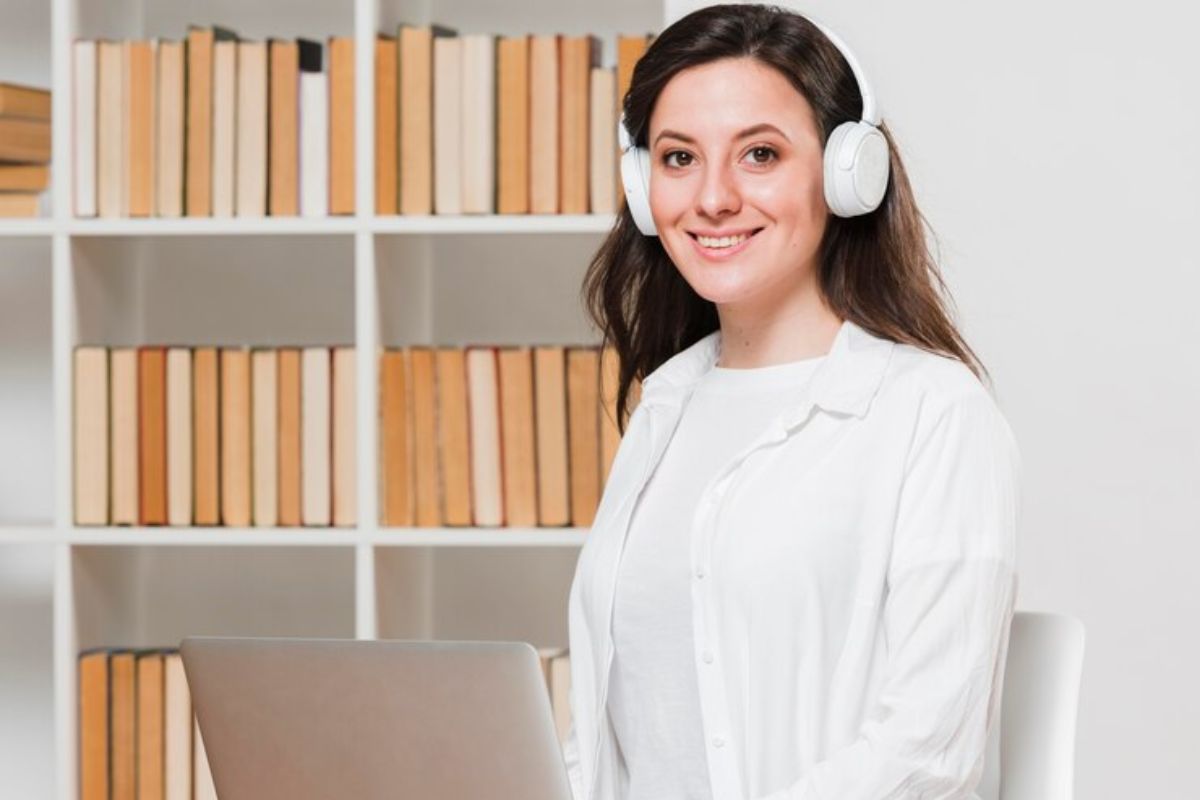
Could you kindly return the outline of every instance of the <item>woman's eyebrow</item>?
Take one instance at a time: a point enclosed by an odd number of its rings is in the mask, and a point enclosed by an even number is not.
[[[773,132],[783,137],[786,141],[791,142],[790,138],[781,130],[777,127],[769,123],[759,123],[744,129],[736,134],[734,138],[739,139],[765,132]],[[683,133],[667,129],[663,129],[655,139],[655,144],[664,137],[674,138],[690,144],[696,144],[695,140],[691,137]]]

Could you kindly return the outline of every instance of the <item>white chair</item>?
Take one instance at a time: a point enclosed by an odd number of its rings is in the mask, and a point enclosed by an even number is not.
[[[1073,800],[1076,728],[1085,636],[1084,624],[1075,617],[1056,613],[1016,611],[1013,618],[1003,684],[1001,718],[989,735],[983,778],[976,792],[982,800]]]

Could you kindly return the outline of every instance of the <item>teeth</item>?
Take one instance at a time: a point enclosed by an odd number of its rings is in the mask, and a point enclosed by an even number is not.
[[[748,238],[750,234],[741,234],[741,235],[730,237],[710,237],[697,235],[697,239],[702,246],[716,249],[725,248],[736,245]]]

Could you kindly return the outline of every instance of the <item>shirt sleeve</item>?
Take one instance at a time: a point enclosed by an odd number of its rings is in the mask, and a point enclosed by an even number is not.
[[[808,768],[794,784],[765,796],[762,800],[930,800],[970,798],[981,779],[988,737],[998,714],[1017,584],[1015,568],[1020,459],[1011,431],[987,391],[980,388],[947,404],[933,423],[916,432],[901,488],[883,611],[887,658],[881,689],[855,740]]]

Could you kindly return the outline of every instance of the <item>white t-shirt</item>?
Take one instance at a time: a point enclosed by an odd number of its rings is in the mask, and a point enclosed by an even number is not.
[[[615,655],[607,708],[620,747],[622,780],[629,793],[619,800],[711,800],[693,645],[689,555],[692,516],[702,489],[721,467],[764,430],[774,416],[796,401],[796,396],[826,355],[758,368],[713,367],[700,378],[662,458],[635,509],[617,577],[613,627]]]

